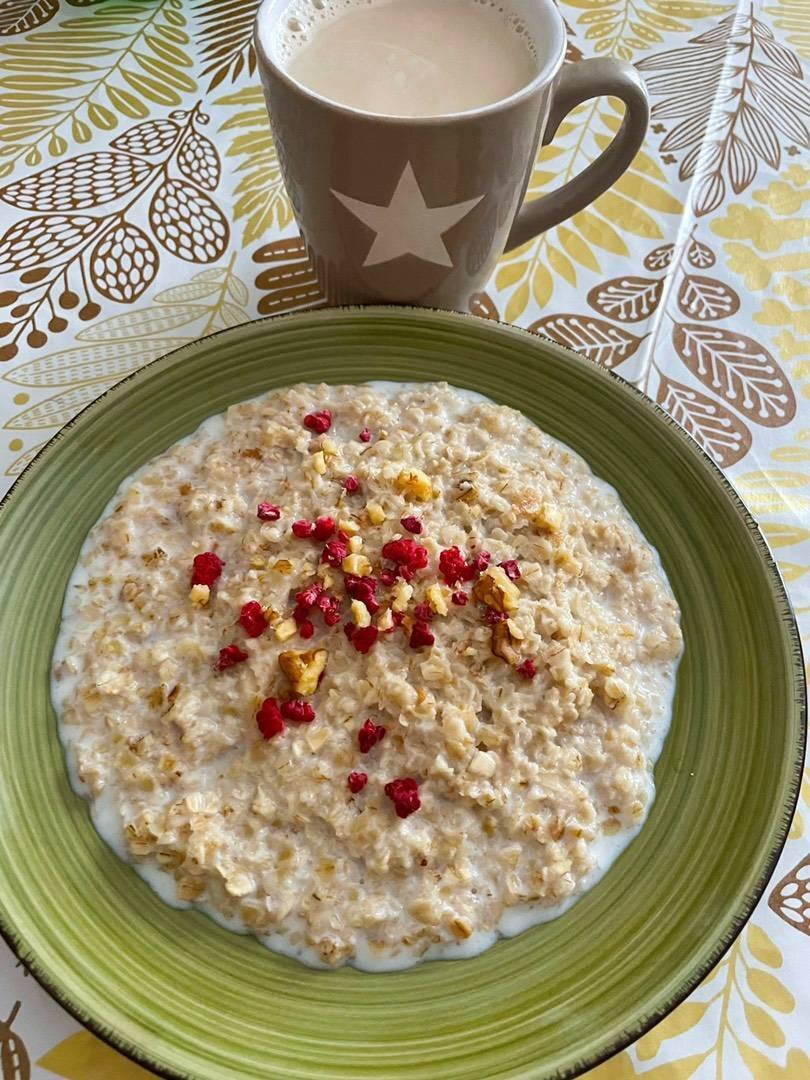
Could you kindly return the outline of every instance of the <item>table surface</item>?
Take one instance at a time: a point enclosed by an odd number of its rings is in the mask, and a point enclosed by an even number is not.
[[[321,303],[279,174],[249,41],[257,0],[13,0],[0,6],[0,194],[4,235],[0,244],[0,494],[67,419],[119,378],[179,344],[248,319]],[[475,313],[521,324],[590,355],[639,385],[683,424],[729,475],[764,529],[781,566],[803,630],[810,614],[810,348],[808,342],[808,127],[810,100],[801,62],[810,55],[810,0],[729,4],[696,0],[560,0],[570,33],[568,60],[600,54],[634,61],[648,82],[654,110],[646,145],[627,174],[588,210],[503,259]],[[721,963],[688,1000],[631,1048],[588,1074],[600,1080],[810,1077],[810,785],[806,780],[787,846],[755,914]],[[25,1048],[15,1079],[128,1080],[150,1076],[80,1028],[17,964],[0,944],[0,1021],[11,1015],[17,1048]],[[607,142],[620,123],[619,105],[606,99],[581,105],[537,158],[529,196],[545,191],[581,170]],[[170,167],[174,194],[188,222],[205,213],[226,221],[227,241],[178,246],[170,209],[150,216],[151,199]],[[191,127],[185,160],[173,160],[172,146],[182,126]],[[110,151],[129,154],[111,169]]]

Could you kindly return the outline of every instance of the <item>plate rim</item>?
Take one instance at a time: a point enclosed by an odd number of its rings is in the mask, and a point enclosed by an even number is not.
[[[621,1052],[651,1030],[684,1001],[726,954],[753,914],[771,880],[786,843],[799,798],[808,742],[808,699],[804,655],[795,610],[774,555],[760,527],[735,487],[700,444],[651,397],[613,370],[535,331],[494,318],[424,306],[375,304],[359,305],[321,306],[254,319],[187,342],[151,360],[117,381],[89,402],[42,445],[0,500],[0,521],[15,495],[52,457],[61,441],[111,394],[120,394],[127,384],[187,350],[245,326],[307,320],[320,321],[351,316],[437,316],[459,325],[469,320],[496,326],[499,331],[530,342],[539,339],[547,348],[600,378],[613,381],[620,391],[636,400],[640,408],[662,421],[709,474],[741,520],[763,566],[786,638],[786,655],[795,678],[799,728],[795,762],[782,805],[776,839],[753,886],[736,911],[724,935],[662,1005],[621,1030],[603,1049],[544,1076],[543,1080],[572,1080]],[[115,1051],[164,1080],[199,1080],[195,1075],[157,1062],[148,1051],[82,1009],[67,992],[54,985],[51,977],[0,908],[0,935],[27,972],[69,1015]]]

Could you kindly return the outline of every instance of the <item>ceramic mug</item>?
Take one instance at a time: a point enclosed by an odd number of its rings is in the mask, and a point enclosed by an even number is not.
[[[566,35],[564,22],[552,0],[509,0],[545,56],[533,81],[503,100],[473,110],[425,118],[396,117],[366,112],[328,100],[294,80],[285,70],[274,42],[290,0],[264,0],[258,11],[255,35],[258,63],[281,169],[294,212],[325,295],[332,304],[384,302],[407,303],[466,310],[472,296],[483,288],[500,255],[575,214],[603,193],[628,167],[644,139],[650,112],[645,88],[635,69],[626,62],[601,57],[564,65]],[[612,142],[585,170],[554,191],[522,205],[539,142],[549,143],[564,117],[581,102],[603,95],[618,97],[627,106],[623,122]]]

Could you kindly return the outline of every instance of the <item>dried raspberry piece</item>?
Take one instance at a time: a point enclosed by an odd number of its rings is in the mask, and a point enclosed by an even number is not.
[[[292,616],[299,628],[305,621],[308,621],[310,608],[308,606],[297,604],[293,611]]]
[[[335,521],[331,516],[323,515],[316,519],[314,527],[314,539],[321,541],[328,540],[334,534],[335,528]]]
[[[460,581],[470,581],[475,575],[475,567],[467,563],[458,546],[454,546],[441,552],[439,558],[439,569],[447,584],[451,586]]]
[[[300,623],[298,628],[300,636],[304,639],[309,639],[314,635],[315,629],[314,624],[308,619],[306,619]]]
[[[429,628],[428,624],[422,620],[418,620],[414,625],[411,632],[409,642],[410,648],[419,648],[425,646],[432,646],[435,641],[435,637]]]
[[[276,698],[267,698],[262,703],[256,715],[257,726],[264,739],[267,740],[284,731],[285,725]]]
[[[459,590],[452,593],[451,598],[453,604],[459,606],[466,606],[469,600],[469,595],[462,590]]]
[[[537,673],[536,662],[532,659],[527,657],[516,669],[517,673],[527,680],[533,679]]]
[[[428,566],[429,557],[427,549],[414,541],[409,539],[401,539],[388,542],[382,547],[382,557],[397,564],[401,576],[408,581],[408,575],[412,576],[415,571]]]
[[[330,627],[334,626],[340,621],[341,615],[341,599],[322,592],[317,601],[316,605],[322,613],[325,624]]]
[[[305,415],[303,419],[303,426],[317,434],[322,434],[329,430],[332,424],[332,416],[329,410],[325,409]]]
[[[378,743],[382,741],[386,733],[386,728],[381,725],[375,724],[371,719],[367,719],[358,732],[358,743],[361,753],[367,753]]]
[[[416,619],[423,622],[429,622],[434,618],[434,613],[431,607],[425,602],[421,602],[414,607],[413,612]]]
[[[315,531],[315,525],[313,522],[303,519],[293,522],[292,527],[292,531],[295,536],[302,539],[312,537]]]
[[[237,644],[232,643],[220,649],[215,666],[218,671],[222,671],[237,664],[245,661],[249,658],[249,654],[241,649]]]
[[[267,502],[261,502],[257,508],[257,517],[263,521],[277,521],[281,515],[281,508]]]
[[[352,772],[348,775],[347,782],[349,789],[353,794],[357,794],[365,787],[368,782],[368,775],[363,772]]]
[[[319,582],[312,582],[309,586],[295,594],[296,605],[307,610],[315,605],[324,591],[323,585]]]
[[[254,638],[259,636],[266,630],[268,623],[261,605],[258,601],[249,601],[242,606],[238,622],[249,636]]]
[[[357,477],[353,475],[348,475],[343,482],[343,488],[348,493],[354,493],[358,491],[360,487],[360,483]]]
[[[358,436],[359,441],[366,443],[370,442],[372,438],[372,432],[368,427],[364,427],[360,432]]]
[[[397,579],[397,572],[387,569],[382,569],[379,575],[380,583],[384,586],[389,588],[394,585]]]
[[[345,635],[349,641],[351,641],[356,631],[356,626],[354,622],[350,621],[344,624],[343,629]]]
[[[414,515],[409,515],[402,518],[400,522],[403,528],[409,532],[417,535],[423,533],[423,525],[420,519]]]
[[[404,612],[392,611],[391,613],[394,625],[394,628],[399,628],[403,624],[404,620]]]
[[[282,702],[280,709],[281,714],[285,719],[296,722],[307,723],[314,721],[315,717],[315,712],[313,706],[308,702],[296,699]]]
[[[356,650],[364,655],[368,653],[377,640],[378,634],[377,628],[373,626],[359,628],[355,628],[350,639]]]
[[[346,590],[351,599],[359,600],[365,605],[370,614],[375,614],[379,609],[379,603],[376,598],[377,580],[371,576],[363,578],[346,574],[345,579]]]
[[[477,573],[482,573],[489,565],[491,563],[492,557],[491,553],[487,551],[482,551],[473,557],[473,567]]]
[[[521,578],[522,574],[517,561],[513,559],[500,562],[499,566],[503,569],[507,576],[511,581],[515,581]]]
[[[484,617],[487,624],[492,625],[505,621],[508,617],[507,612],[500,612],[492,608],[487,608]]]
[[[203,584],[211,587],[220,576],[225,564],[221,558],[213,552],[204,552],[194,557],[191,579],[191,585]]]
[[[421,808],[418,783],[415,779],[408,777],[394,779],[385,785],[384,790],[385,795],[393,802],[397,816],[404,819]]]
[[[347,542],[338,538],[330,540],[325,544],[322,555],[321,561],[330,565],[336,568],[340,567],[343,561],[349,555],[349,546]]]

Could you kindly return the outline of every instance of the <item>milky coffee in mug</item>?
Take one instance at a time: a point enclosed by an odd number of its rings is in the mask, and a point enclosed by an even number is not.
[[[326,297],[333,303],[405,302],[464,309],[485,283],[504,248],[515,247],[587,206],[625,171],[643,141],[649,111],[643,84],[631,65],[603,57],[564,66],[565,27],[552,0],[263,0],[257,15],[255,38],[259,65],[279,160],[296,218]],[[521,206],[539,142],[549,142],[566,114],[583,101],[601,95],[615,95],[627,105],[625,120],[613,141],[587,169],[550,194]]]

